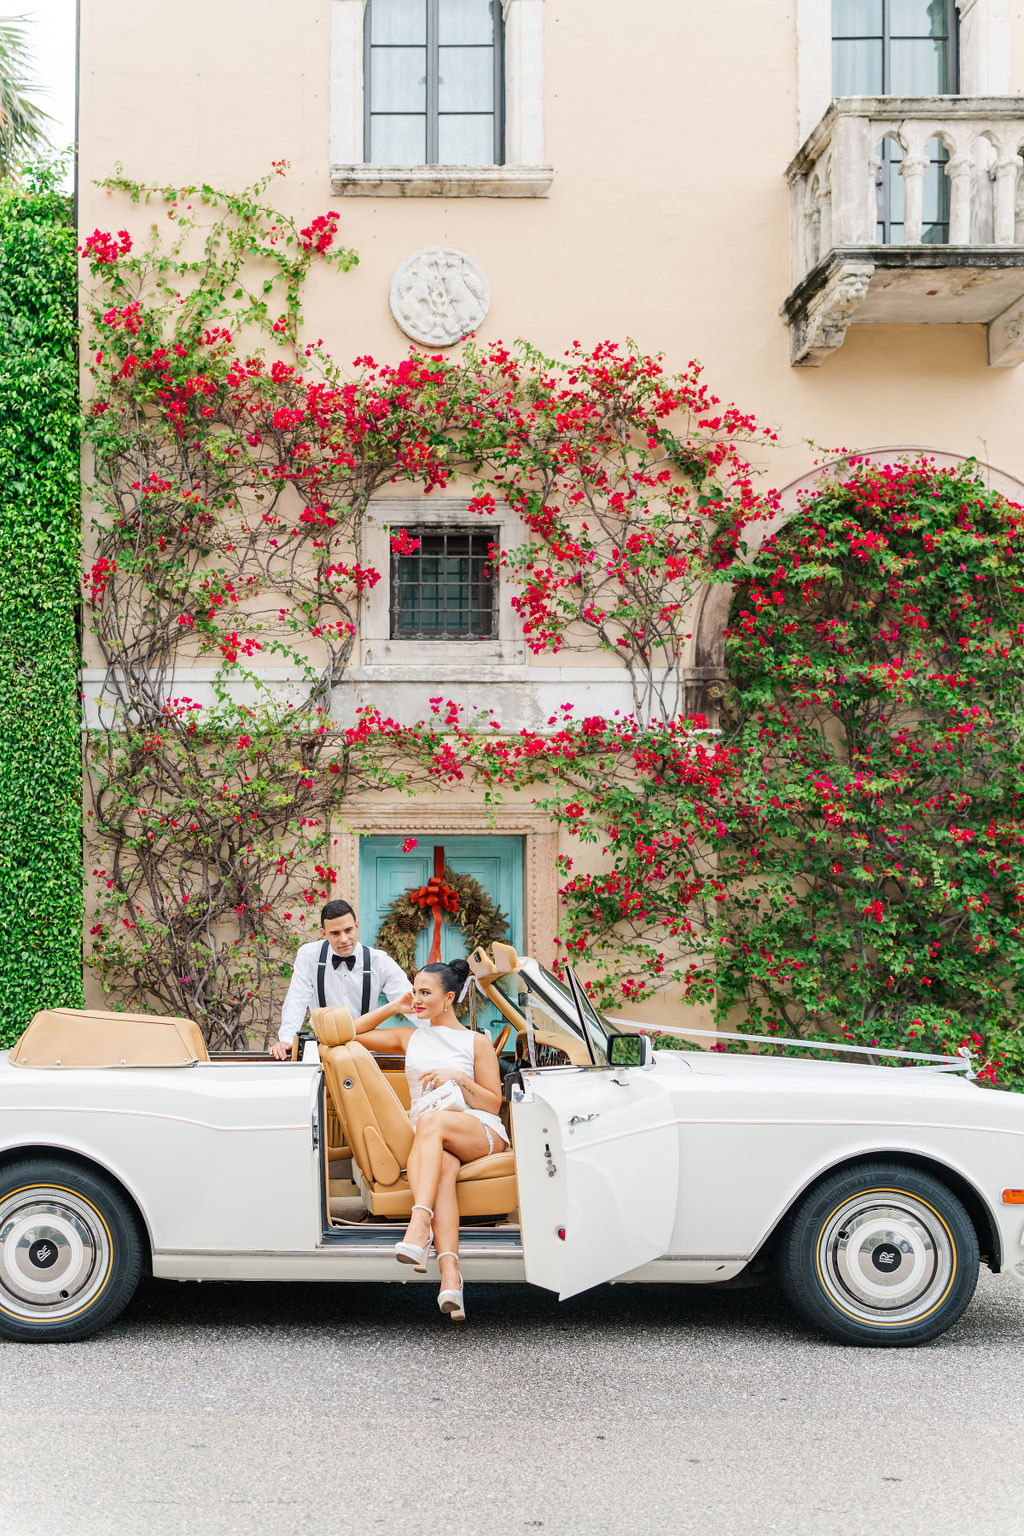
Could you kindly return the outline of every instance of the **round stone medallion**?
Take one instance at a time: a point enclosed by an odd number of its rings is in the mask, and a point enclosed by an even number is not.
[[[412,340],[429,347],[453,346],[480,327],[490,308],[490,287],[481,268],[460,250],[446,247],[428,247],[417,251],[407,258],[395,272],[390,289],[390,305],[395,321]]]

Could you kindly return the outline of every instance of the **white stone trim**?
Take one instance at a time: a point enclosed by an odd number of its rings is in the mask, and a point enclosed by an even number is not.
[[[508,165],[475,167],[465,166],[383,166],[371,164],[334,164],[331,171],[332,191],[340,196],[415,197],[543,197],[548,195],[553,177],[553,167]]]
[[[363,83],[364,73],[363,52],[365,0],[330,0],[330,70],[329,87],[330,121],[329,155],[331,166],[360,162],[363,157]]]
[[[544,118],[544,0],[504,0],[505,34],[505,163],[510,166],[543,166],[545,161]]]
[[[436,678],[449,678],[455,673],[487,667],[526,666],[527,652],[511,603],[511,587],[502,571],[498,578],[498,636],[492,640],[466,641],[440,641],[398,640],[390,638],[390,529],[455,523],[474,527],[479,520],[481,533],[492,531],[497,540],[515,545],[525,541],[528,534],[520,518],[506,505],[499,504],[491,517],[468,513],[465,500],[431,498],[374,500],[364,527],[363,563],[381,572],[381,580],[365,593],[361,629],[361,667],[368,676],[377,668],[409,667],[422,669]]]
[[[960,60],[961,96],[1009,95],[1011,91],[1009,0],[957,0],[960,17]],[[797,0],[796,28],[798,84],[797,89],[798,116],[796,142],[802,144],[827,109],[832,98],[831,75],[831,0]]]
[[[1010,43],[1011,35],[1008,0],[957,0],[960,17],[960,74],[961,94],[977,96],[1011,94]]]
[[[476,662],[466,656],[453,665],[421,655],[417,664],[352,667],[333,692],[330,714],[338,730],[354,724],[359,709],[373,705],[386,715],[408,723],[431,718],[430,699],[439,695],[463,705],[469,719],[483,706],[508,734],[524,728],[543,734],[562,721],[562,705],[572,702],[574,716],[632,714],[634,706],[628,675],[622,667],[554,667]],[[250,678],[225,677],[216,667],[182,667],[166,680],[166,698],[186,696],[206,709],[214,708],[222,691],[237,705],[275,704],[283,710],[304,698],[309,690],[297,668],[258,668],[253,675],[262,684],[259,690]],[[94,731],[114,730],[118,723],[112,700],[102,697],[107,674],[103,668],[82,668],[80,673],[85,728]]]
[[[544,0],[503,0],[505,34],[505,164],[495,167],[369,166],[364,161],[364,0],[331,0],[329,165],[333,192],[344,196],[530,197],[547,196],[553,177],[553,168],[544,161]]]
[[[797,0],[796,20],[797,76],[797,144],[803,144],[827,109],[832,98],[831,81],[831,0]]]

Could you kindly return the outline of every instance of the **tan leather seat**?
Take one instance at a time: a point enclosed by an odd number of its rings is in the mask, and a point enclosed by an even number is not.
[[[313,1012],[313,1025],[319,1044],[319,1053],[331,1099],[337,1108],[371,1214],[404,1219],[411,1215],[413,1197],[405,1170],[414,1135],[409,1115],[368,1050],[356,1041],[352,1018],[346,1009],[327,1008]],[[457,1182],[459,1211],[462,1217],[502,1216],[514,1211],[518,1203],[514,1154],[506,1150],[462,1165]]]
[[[325,1138],[328,1162],[345,1161],[351,1158],[351,1151],[339,1112],[333,1102],[328,1089],[325,1099]]]

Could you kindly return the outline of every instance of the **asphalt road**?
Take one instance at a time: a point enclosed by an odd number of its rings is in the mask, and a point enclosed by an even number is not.
[[[772,1290],[716,1291],[683,1287],[608,1287],[566,1304],[524,1287],[476,1287],[465,1327],[440,1318],[429,1290],[419,1287],[145,1284],[122,1321],[102,1336],[73,1346],[0,1345],[0,1536],[285,1536],[406,1532],[413,1536],[628,1533],[916,1536],[1024,1533],[1024,1289],[1016,1279],[983,1275],[975,1301],[957,1327],[933,1345],[914,1350],[859,1350],[829,1345],[796,1322]]]

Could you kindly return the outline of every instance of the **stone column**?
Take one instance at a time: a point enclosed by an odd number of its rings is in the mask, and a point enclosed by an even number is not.
[[[1016,192],[1018,172],[1021,162],[1017,153],[1007,154],[1003,153],[997,161],[995,167],[995,192],[994,243],[1001,246],[1012,245],[1014,241],[1016,214]]]
[[[922,155],[907,154],[901,163],[900,173],[903,177],[905,186],[904,245],[920,245],[922,237],[923,217],[923,195],[924,175],[930,163],[929,159]]]
[[[969,154],[959,154],[950,158],[946,167],[946,174],[950,182],[950,217],[949,244],[970,244],[971,226],[971,190],[972,162]]]

